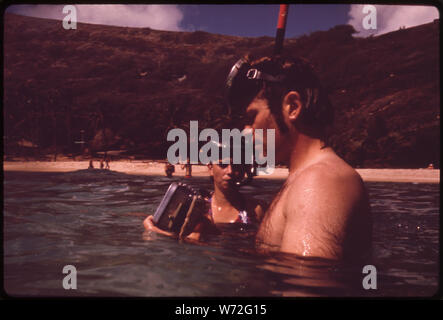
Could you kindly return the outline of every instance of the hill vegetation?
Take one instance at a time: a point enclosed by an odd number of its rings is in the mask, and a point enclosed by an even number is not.
[[[247,38],[212,34],[200,31],[192,32],[176,32],[158,31],[147,28],[130,28],[83,24],[79,23],[76,30],[65,30],[59,21],[4,14],[4,130],[5,152],[6,156],[19,152],[16,144],[24,139],[33,143],[36,156],[51,153],[75,154],[80,152],[80,145],[73,142],[81,139],[81,129],[90,153],[106,150],[125,149],[128,155],[164,159],[169,145],[165,137],[171,128],[188,128],[190,120],[199,120],[199,128],[231,128],[234,124],[224,103],[224,81],[232,65],[242,56],[250,52],[271,54],[273,46],[273,37]],[[439,21],[402,30],[376,37],[353,38],[354,28],[345,25],[286,40],[284,49],[309,59],[316,67],[335,107],[336,120],[331,142],[336,151],[354,166],[377,167],[423,167],[430,163],[439,168],[440,152]]]

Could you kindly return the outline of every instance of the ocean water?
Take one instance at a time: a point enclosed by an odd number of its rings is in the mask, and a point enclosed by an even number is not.
[[[4,172],[3,238],[4,278],[4,290],[11,296],[157,297],[271,297],[294,296],[385,297],[431,297],[439,290],[439,214],[440,192],[438,184],[387,183],[367,183],[371,202],[373,222],[373,258],[370,262],[376,269],[376,289],[365,289],[363,285],[367,274],[363,273],[363,265],[337,265],[316,259],[303,259],[287,254],[261,255],[254,250],[254,230],[242,229],[235,225],[223,225],[223,236],[216,236],[201,244],[182,242],[145,231],[142,224],[145,217],[154,212],[169,184],[174,181],[183,181],[179,178],[128,175],[111,171],[95,170],[82,170],[66,173]],[[250,185],[242,188],[242,193],[265,200],[270,201],[280,188],[282,181],[257,179]],[[75,266],[77,273],[76,290],[63,289],[63,268],[67,265]],[[192,178],[184,181],[202,188],[212,189],[208,178]]]

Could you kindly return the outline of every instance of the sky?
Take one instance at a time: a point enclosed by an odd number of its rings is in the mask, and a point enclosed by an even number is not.
[[[275,37],[279,5],[137,5],[75,5],[78,22],[133,27],[147,27],[158,30],[179,31],[194,31],[199,30],[219,34],[252,37],[268,36]],[[429,6],[393,5],[374,5],[375,11],[368,12],[363,10],[365,5],[334,4],[318,4],[314,5],[290,4],[286,30],[286,38],[294,37],[320,30],[327,30],[336,25],[343,24],[351,24],[359,32],[356,36],[378,35],[397,30],[401,27],[409,27],[430,22],[439,17],[439,13],[436,7]],[[63,12],[63,5],[14,5],[7,8],[7,12],[31,16],[61,20],[68,14]],[[371,13],[375,12],[375,29],[365,29],[363,21]]]

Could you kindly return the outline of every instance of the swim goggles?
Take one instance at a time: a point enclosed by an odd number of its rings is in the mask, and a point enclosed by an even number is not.
[[[226,97],[228,105],[236,107],[239,106],[245,106],[245,104],[251,101],[258,93],[262,87],[264,81],[277,83],[286,80],[283,75],[276,76],[270,75],[252,67],[243,57],[242,59],[238,60],[231,69],[226,81]]]

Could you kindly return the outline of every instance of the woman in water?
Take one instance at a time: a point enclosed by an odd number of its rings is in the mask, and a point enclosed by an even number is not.
[[[264,203],[251,198],[247,198],[239,192],[239,187],[236,182],[241,180],[245,174],[245,168],[241,165],[217,163],[219,164],[209,164],[208,167],[211,179],[214,185],[214,191],[210,200],[210,205],[209,214],[215,223],[232,223],[255,224],[259,224],[264,214]]]
[[[254,225],[258,226],[265,212],[265,206],[264,202],[254,199],[246,197],[239,192],[239,186],[238,182],[245,176],[245,169],[244,165],[226,164],[220,163],[208,164],[209,173],[214,186],[214,190],[208,202],[208,211],[202,214],[201,221],[191,234],[186,237],[195,240],[199,240],[202,234],[217,232],[216,224],[225,223],[233,223],[247,225]],[[171,236],[175,234],[160,229],[154,225],[153,216],[151,215],[145,219],[144,224],[146,229],[152,231]]]

